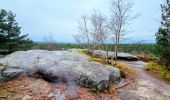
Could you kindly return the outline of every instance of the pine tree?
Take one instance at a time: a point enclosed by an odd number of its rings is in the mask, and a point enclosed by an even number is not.
[[[156,39],[157,47],[156,45],[158,53],[159,54],[161,58],[161,62],[162,60],[164,64],[169,68],[170,68],[170,0],[166,0],[165,4],[161,5],[162,13],[162,17],[161,26],[156,34]]]
[[[28,35],[29,34],[23,35],[21,35],[21,27],[18,26],[18,24],[15,19],[16,15],[14,14],[10,11],[9,12],[3,9],[1,9],[0,12],[0,53],[5,53],[3,52],[10,53],[11,53],[18,50],[25,50],[30,48],[32,44],[32,41],[30,39],[26,38]]]

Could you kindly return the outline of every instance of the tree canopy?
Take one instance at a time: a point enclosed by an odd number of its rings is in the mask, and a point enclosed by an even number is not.
[[[165,4],[161,5],[162,13],[162,17],[161,26],[156,34],[156,38],[157,48],[158,53],[161,57],[161,60],[167,65],[165,66],[169,66],[170,69],[170,0],[166,0]]]
[[[7,11],[3,9],[0,9],[0,53],[11,53],[18,50],[25,50],[31,48],[31,46],[33,42],[28,37],[27,39],[28,34],[22,35],[21,34],[21,27],[18,26],[18,24],[15,19],[16,15],[11,12],[12,11]]]

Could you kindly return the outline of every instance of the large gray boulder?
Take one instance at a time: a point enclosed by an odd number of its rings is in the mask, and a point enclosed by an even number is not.
[[[23,72],[27,75],[34,77],[34,76],[45,79],[46,80],[52,82],[58,82],[62,81],[68,83],[74,83],[86,87],[91,87],[95,86],[99,83],[104,80],[108,80],[109,82],[118,81],[119,81],[120,77],[120,73],[119,69],[107,65],[103,65],[99,63],[95,62],[89,62],[87,56],[79,54],[79,53],[74,50],[64,51],[56,51],[36,50],[31,50],[29,51],[19,51],[9,55],[4,58],[0,59],[0,64],[4,66],[8,66],[8,70],[3,71],[3,76],[7,75],[8,77],[13,75],[15,76],[23,74]],[[10,66],[15,66],[15,69],[14,69]]]
[[[119,52],[118,55],[118,59],[126,60],[137,61],[138,59],[138,57],[130,54],[128,53]],[[94,52],[93,53],[98,56],[103,58],[107,58],[107,52],[103,50],[94,50]],[[114,58],[114,52],[109,51],[108,53],[108,57],[109,59]]]
[[[130,53],[126,53],[120,52],[122,53],[118,53],[118,59],[129,60],[134,61],[138,61],[138,57],[134,55],[128,54]]]

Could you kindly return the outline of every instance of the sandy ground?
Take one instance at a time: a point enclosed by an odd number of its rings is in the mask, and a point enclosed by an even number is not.
[[[56,84],[47,82],[41,79],[36,79],[28,77],[22,77],[15,80],[3,83],[0,84],[0,100],[121,100],[117,95],[119,91],[125,90],[129,90],[130,87],[132,87],[132,83],[134,83],[134,81],[130,81],[132,82],[128,85],[122,88],[115,90],[114,90],[110,93],[107,92],[107,91],[103,93],[95,93],[90,89],[84,88],[77,86],[74,88],[69,88],[69,86],[67,84],[63,83],[58,83]],[[127,79],[123,81],[125,81],[130,82]]]
[[[170,100],[170,84],[169,84],[166,82],[162,80],[161,80],[153,75],[154,74],[149,74],[145,69],[147,65],[147,63],[141,61],[133,62],[121,61],[120,62],[129,65],[127,66],[132,66],[135,70],[137,74],[138,82],[139,83],[135,86],[131,88],[133,89],[128,90],[133,94],[135,94],[142,100]]]

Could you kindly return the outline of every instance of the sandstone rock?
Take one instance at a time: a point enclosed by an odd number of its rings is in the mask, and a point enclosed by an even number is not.
[[[80,75],[76,82],[77,84],[83,87],[90,88],[95,87],[96,83],[96,82],[88,77],[89,76],[84,75]]]
[[[118,53],[118,59],[129,60],[134,61],[138,61],[138,57],[127,53]]]
[[[118,59],[129,60],[133,61],[137,61],[138,59],[138,57],[127,53],[120,52],[119,54],[118,52]],[[107,56],[106,51],[100,50],[95,50],[94,53],[96,55],[103,58],[107,58]],[[109,59],[114,58],[114,52],[108,52],[108,57],[111,58]]]
[[[0,55],[0,59],[5,57],[5,55]]]
[[[18,94],[17,94],[9,99],[14,100],[22,100],[23,96],[24,95]]]
[[[93,53],[98,56],[103,58],[107,58],[107,52],[102,50],[94,50],[94,52]],[[113,52],[109,52],[108,55],[108,56],[112,56],[114,53]]]
[[[128,83],[124,81],[120,81],[119,83],[115,84],[114,83],[114,88],[118,89],[119,88],[126,86]]]
[[[1,73],[2,78],[3,76],[4,81],[12,80],[13,79],[17,78],[24,73],[24,70],[16,68],[11,67],[7,67],[9,68],[5,68]]]
[[[119,80],[120,76],[120,70],[111,66],[103,65],[99,63],[95,62],[89,62],[87,56],[79,54],[75,50],[65,51],[56,51],[36,50],[31,50],[29,51],[19,51],[9,55],[4,58],[0,59],[0,64],[10,66],[18,66],[17,69],[9,69],[5,71],[5,75],[10,76],[8,77],[14,76],[18,76],[24,70],[25,73],[30,76],[36,76],[44,79],[48,81],[53,82],[53,81],[58,82],[63,81],[67,83],[74,82],[79,85],[86,87],[91,87],[95,85],[104,80],[109,80],[111,76],[109,75],[113,74],[112,78],[112,82],[115,81]],[[18,73],[9,73],[13,71]]]
[[[115,73],[110,73],[109,77],[109,81],[112,83],[119,83],[120,82],[120,78],[117,74],[116,76]]]
[[[22,100],[31,100],[32,98],[32,97],[28,95],[24,95],[26,96],[23,96]]]
[[[98,90],[102,92],[102,91],[107,90],[108,90],[109,86],[109,84],[110,84],[108,80],[103,80],[99,82],[96,87],[97,89]]]
[[[139,100],[139,98],[128,91],[122,91],[118,94],[119,96],[122,100]]]

